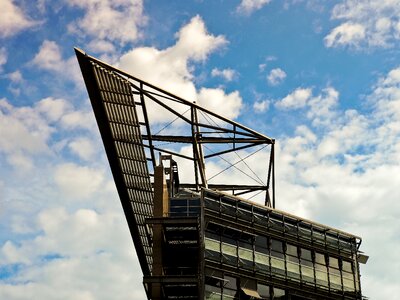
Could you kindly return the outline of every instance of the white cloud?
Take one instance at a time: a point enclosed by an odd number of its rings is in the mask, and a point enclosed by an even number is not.
[[[335,28],[324,38],[325,44],[328,47],[341,46],[346,45],[353,46],[357,46],[360,42],[364,40],[366,34],[364,26],[360,24],[345,23]]]
[[[242,106],[242,99],[237,91],[227,94],[221,89],[201,88],[198,94],[198,104],[203,107],[207,108],[213,112],[217,112],[222,115],[228,118],[234,119],[239,115],[240,109]]]
[[[5,47],[1,47],[3,48],[0,48],[0,73],[2,70],[3,65],[7,63],[7,52]]]
[[[24,80],[23,79],[22,73],[18,70],[15,71],[11,73],[7,74],[7,76],[11,81],[13,83],[20,83]]]
[[[368,1],[342,0],[341,3],[335,5],[332,11],[332,19],[341,21],[341,23],[336,27],[326,36],[324,40],[327,47],[349,46],[354,48],[369,47],[392,47],[400,38],[399,24],[400,20],[400,7],[398,1],[386,1],[376,0]]]
[[[80,158],[85,160],[88,161],[92,159],[93,159],[94,155],[96,152],[96,150],[93,143],[90,139],[82,137],[80,137],[75,139],[68,144],[68,146],[73,153],[77,154]]]
[[[0,38],[4,38],[12,36],[16,34],[21,31],[39,24],[39,22],[31,20],[28,16],[26,16],[22,9],[15,4],[13,0],[2,0],[1,4],[0,17]]]
[[[0,99],[0,151],[10,154],[16,152],[34,154],[48,151],[47,142],[53,130],[34,108],[25,107],[17,108],[14,107],[4,99]]]
[[[270,103],[270,101],[268,100],[265,100],[261,101],[257,101],[253,104],[253,108],[256,112],[257,113],[261,113],[267,111],[269,107]]]
[[[50,97],[42,99],[31,106],[24,106],[18,107],[14,106],[5,99],[0,99],[0,153],[5,153],[7,162],[16,168],[16,170],[29,170],[34,167],[32,158],[41,155],[47,156],[54,153],[52,136],[60,130],[70,130],[81,129],[93,131],[95,124],[93,115],[79,110],[75,110],[69,102],[63,99],[55,99]]]
[[[87,167],[79,166],[75,164],[71,163],[65,163],[67,164],[62,164],[56,167],[54,177],[55,182],[60,189],[63,194],[72,199],[86,199],[91,197],[100,187],[104,180],[104,175],[101,171]]]
[[[174,46],[161,50],[155,48],[147,47],[136,48],[122,56],[119,62],[119,67],[133,75],[179,96],[189,101],[197,101],[206,107],[217,107],[219,112],[222,108],[215,105],[223,103],[223,110],[221,113],[229,117],[235,117],[239,114],[239,110],[241,106],[241,99],[238,92],[233,92],[227,95],[220,89],[205,88],[197,91],[192,74],[194,67],[191,63],[204,61],[213,52],[228,44],[223,36],[215,36],[208,33],[204,22],[198,15],[191,19],[189,23],[183,26],[176,35],[177,40]],[[162,122],[170,120],[169,115],[154,108],[151,117],[154,121],[158,121]],[[174,108],[179,110],[179,106]],[[181,108],[185,110],[188,108]]]
[[[70,32],[79,34],[92,38],[92,47],[95,43],[98,45],[102,45],[101,49],[97,47],[97,52],[104,51],[113,51],[114,47],[110,47],[110,43],[119,43],[119,45],[123,45],[129,42],[133,42],[140,36],[139,31],[139,26],[145,24],[146,18],[143,14],[143,0],[121,0],[117,1],[107,0],[94,0],[88,1],[72,0],[67,3],[72,6],[77,7],[85,11],[84,17],[68,25]]]
[[[328,87],[323,90],[321,94],[310,99],[307,104],[309,105],[310,109],[307,113],[307,117],[313,120],[313,125],[318,126],[324,125],[327,126],[329,125],[332,119],[336,117],[336,113],[335,109],[338,103],[339,95],[338,91],[331,87]]]
[[[396,281],[400,265],[393,251],[400,248],[399,241],[392,237],[397,236],[399,224],[397,217],[400,212],[398,187],[400,183],[399,178],[395,174],[400,167],[400,69],[396,68],[378,80],[367,100],[372,109],[368,112],[362,113],[349,109],[345,111],[338,110],[339,94],[333,87],[326,88],[319,95],[309,97],[305,104],[309,109],[307,115],[311,122],[311,127],[300,125],[293,136],[278,139],[276,161],[279,169],[277,181],[280,198],[279,206],[296,214],[300,212],[310,218],[341,229],[354,233],[363,237],[361,249],[372,258],[361,270],[364,294],[372,299],[380,299],[382,295],[374,282],[377,280],[386,287],[384,297],[391,297],[390,293],[400,292]],[[378,274],[386,274],[382,280]],[[378,245],[386,244],[384,248]]]
[[[236,8],[237,12],[249,15],[253,12],[260,9],[264,6],[271,2],[271,0],[242,0],[238,7]]]
[[[293,92],[285,97],[279,101],[275,103],[276,107],[284,109],[293,109],[300,108],[305,106],[307,102],[311,98],[312,94],[312,90],[309,88],[298,88]]]
[[[213,68],[211,72],[212,77],[220,77],[227,81],[232,81],[236,76],[237,78],[237,72],[234,70],[229,68],[227,69],[223,69],[221,70],[217,68]]]
[[[272,69],[267,77],[269,84],[275,86],[280,84],[283,82],[287,75],[286,74],[283,70],[279,68],[274,68],[276,69]]]
[[[64,70],[63,61],[60,47],[55,41],[44,40],[40,47],[39,51],[35,56],[32,63],[42,69],[61,72],[60,71]]]
[[[41,113],[51,122],[55,122],[61,119],[67,112],[72,111],[72,107],[70,103],[63,99],[56,99],[49,97],[41,100],[35,105],[36,109],[39,113]]]
[[[140,271],[131,271],[140,269],[133,248],[126,222],[123,218],[121,210],[107,210],[103,213],[88,209],[79,209],[68,212],[65,208],[59,207],[43,209],[35,219],[39,234],[24,239],[18,244],[7,240],[0,248],[0,261],[4,267],[19,264],[19,270],[13,275],[12,280],[0,281],[0,299],[25,299],[27,294],[34,298],[53,299],[98,299],[102,300],[115,298],[122,299],[145,299],[143,288],[140,282],[134,279],[139,276]],[[117,276],[119,281],[109,285]]]
[[[30,63],[35,66],[42,70],[54,72],[66,79],[72,80],[79,83],[82,83],[82,77],[80,72],[78,69],[78,65],[76,62],[76,58],[72,56],[68,59],[63,59],[60,46],[54,41],[44,40],[38,52]]]

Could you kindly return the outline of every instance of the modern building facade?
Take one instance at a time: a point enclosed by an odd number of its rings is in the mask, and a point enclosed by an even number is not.
[[[359,263],[366,263],[367,257],[359,250],[362,238],[275,209],[274,140],[253,130],[147,83],[75,49],[100,131],[120,198],[144,276],[143,282],[148,299],[362,299]],[[216,159],[221,159],[227,164],[227,168],[236,168],[242,174],[238,181],[232,178],[229,182],[217,182],[211,180],[219,175],[209,176],[206,170],[207,163],[215,163]],[[265,182],[245,162],[246,158],[266,150],[266,154],[260,164],[265,164],[266,176]],[[178,168],[183,165],[187,168],[187,160],[194,167],[190,177],[184,169],[185,179]],[[175,122],[179,123],[172,131],[166,128]],[[229,162],[235,154],[238,158],[237,162]],[[247,177],[253,179],[257,183],[245,182]],[[191,148],[190,155],[181,149]],[[257,203],[248,199],[258,197]],[[250,172],[244,172],[245,167],[249,167]],[[244,167],[238,168],[239,162]]]

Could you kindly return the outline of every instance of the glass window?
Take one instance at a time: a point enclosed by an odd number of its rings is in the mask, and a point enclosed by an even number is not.
[[[238,250],[239,258],[242,259],[250,261],[253,261],[253,251],[248,249],[245,249],[241,247],[240,246]]]
[[[328,287],[328,275],[326,270],[317,270],[316,268],[315,272],[316,276],[316,280],[317,284],[318,285],[326,287]]]
[[[233,256],[237,256],[236,250],[236,246],[230,244],[224,243],[221,244],[222,253],[228,255]]]
[[[274,298],[272,299],[278,300],[285,299],[285,291],[281,289],[275,288],[273,288],[273,294]]]
[[[298,255],[297,251],[297,247],[293,245],[289,244],[287,244],[286,254],[297,257]]]
[[[333,257],[329,257],[329,266],[334,268],[339,269],[339,263],[337,258]]]
[[[271,299],[270,294],[270,287],[266,285],[258,283],[257,286],[257,290],[259,294],[262,298],[267,300]]]
[[[277,240],[271,239],[271,255],[276,257],[283,258],[284,258],[283,251],[283,244],[282,242]]]
[[[344,261],[343,259],[342,264],[342,269],[343,271],[352,273],[352,263],[347,261]]]
[[[228,276],[226,275],[224,276],[225,284],[224,288],[227,289],[235,290],[236,292],[237,288],[237,279],[234,277]]]
[[[301,265],[302,279],[305,281],[312,283],[314,282],[314,270],[313,268],[309,266]]]
[[[319,264],[324,265],[326,264],[325,257],[325,255],[317,252],[315,254],[315,262]]]
[[[205,299],[208,300],[220,300],[221,298],[221,289],[222,288],[211,285],[206,284],[205,287]]]
[[[267,248],[268,246],[268,238],[263,236],[256,236],[255,239],[255,245],[263,248]]]
[[[271,257],[271,264],[272,270],[275,274],[276,273],[283,275],[285,274],[285,263],[283,259],[279,258]]]
[[[308,261],[312,261],[312,255],[310,250],[306,249],[303,249],[302,247],[301,252],[301,257],[302,261],[304,260]]]
[[[220,251],[220,242],[209,238],[205,238],[205,249],[218,252]]]
[[[269,265],[269,255],[264,254],[256,252],[255,253],[255,263],[258,264],[265,265]]]
[[[343,273],[343,286],[345,291],[350,291],[354,292],[355,289],[354,284],[354,280],[352,276],[352,274],[348,273],[348,274]],[[351,276],[349,276],[350,274]]]
[[[318,243],[319,244],[325,244],[325,237],[323,233],[322,232],[314,231],[313,232],[313,238],[314,242]]]

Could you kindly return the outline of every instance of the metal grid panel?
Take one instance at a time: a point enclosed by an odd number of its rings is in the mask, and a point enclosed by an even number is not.
[[[152,258],[152,249],[148,237],[150,233],[146,230],[145,219],[153,216],[153,192],[145,153],[139,124],[136,111],[136,107],[133,94],[129,83],[121,77],[92,62],[94,73],[104,107],[118,159],[118,166],[121,172],[125,187],[128,193],[137,227],[141,244],[146,257],[146,261],[151,272]]]

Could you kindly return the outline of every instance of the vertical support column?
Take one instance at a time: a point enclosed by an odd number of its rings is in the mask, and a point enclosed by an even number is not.
[[[169,207],[168,190],[163,167],[161,163],[160,165],[155,167],[154,182],[154,204],[153,213],[155,218],[165,217],[168,216]],[[164,276],[163,268],[163,264],[162,257],[163,251],[162,247],[163,239],[163,229],[162,224],[153,224],[153,263],[152,276]],[[161,300],[162,298],[161,283],[152,283],[151,289],[151,295],[153,300]]]
[[[275,172],[274,155],[274,142],[271,144],[272,148],[271,154],[272,158],[272,187],[273,191],[272,200],[272,207],[275,208],[275,203],[276,205],[275,198]]]
[[[201,183],[203,187],[207,188],[208,186],[205,173],[205,164],[203,152],[202,147],[199,141],[201,138],[201,134],[199,131],[197,112],[196,108],[193,104],[191,107],[191,120],[192,136],[194,164],[195,170],[196,189],[198,192],[199,188],[198,171],[199,171],[201,179]]]
[[[272,188],[272,207],[275,208],[275,179],[274,158],[274,141],[271,145],[270,157],[268,169],[267,182],[267,189],[265,199],[265,206],[271,207],[271,198],[270,191]]]

